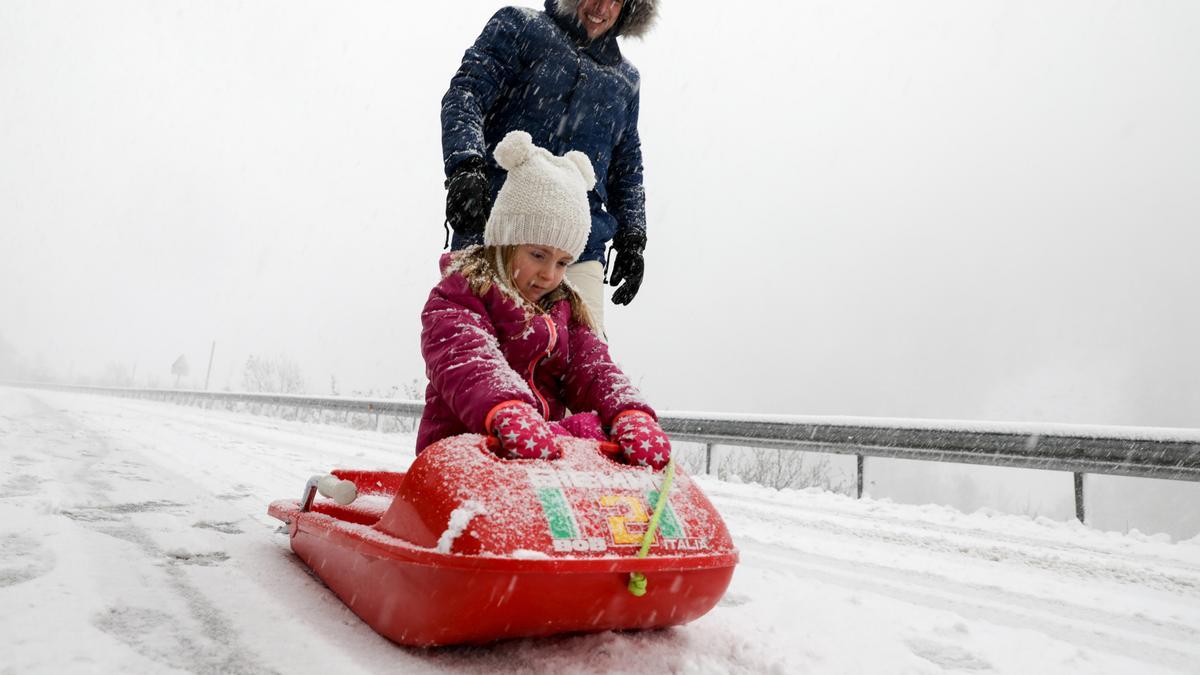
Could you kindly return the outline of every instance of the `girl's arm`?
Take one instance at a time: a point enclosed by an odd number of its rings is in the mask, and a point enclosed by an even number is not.
[[[422,313],[422,351],[430,383],[458,418],[473,433],[486,433],[485,424],[488,414],[496,405],[508,401],[521,401],[533,405],[537,402],[523,379],[509,365],[499,347],[494,327],[487,315],[483,301],[471,293],[464,280],[449,278],[433,290]],[[455,281],[461,281],[461,288],[454,288],[452,293],[446,293],[446,285],[453,286]]]
[[[640,410],[656,417],[655,413],[636,388],[610,357],[607,345],[586,326],[573,320],[569,326],[570,345],[570,359],[564,383],[564,393],[571,411],[596,411],[605,427],[610,426],[617,415],[628,410]]]

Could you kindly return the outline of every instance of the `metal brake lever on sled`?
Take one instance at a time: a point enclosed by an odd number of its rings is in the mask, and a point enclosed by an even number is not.
[[[306,483],[302,497],[299,503],[301,512],[306,512],[310,511],[317,492],[317,484],[322,476],[313,475]]]
[[[610,441],[599,441],[599,448],[601,453],[610,456],[617,456],[621,451],[621,446],[617,443]],[[486,445],[489,450],[495,452],[499,451],[501,447],[500,439],[494,436],[488,436],[486,440]]]
[[[298,503],[301,512],[309,512],[311,508],[317,492],[317,485],[322,477],[314,475],[306,482],[302,496]],[[289,519],[276,529],[274,533],[289,533],[290,529],[291,520]]]

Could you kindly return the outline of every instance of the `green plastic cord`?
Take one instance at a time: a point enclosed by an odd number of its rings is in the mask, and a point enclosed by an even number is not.
[[[667,503],[668,495],[673,482],[675,470],[673,457],[669,460],[665,472],[661,490],[658,496],[650,522],[642,541],[641,547],[636,557],[641,559],[647,556],[660,522],[662,513]],[[645,594],[648,582],[644,574],[637,572],[631,572],[627,590],[632,594],[639,597]]]

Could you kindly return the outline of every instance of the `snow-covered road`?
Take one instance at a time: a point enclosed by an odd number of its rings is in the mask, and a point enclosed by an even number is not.
[[[398,647],[375,635],[304,569],[265,512],[271,499],[297,496],[307,477],[336,466],[403,468],[411,458],[411,437],[124,399],[0,388],[0,665],[0,673],[125,672],[626,672],[930,673],[954,671],[1118,673],[1200,672],[1200,538],[1173,544],[1165,538],[1097,532],[1077,524],[853,499],[817,491],[783,491],[698,479],[725,517],[743,556],[728,594],[713,612],[692,624],[672,630],[514,641],[488,647],[417,650]]]

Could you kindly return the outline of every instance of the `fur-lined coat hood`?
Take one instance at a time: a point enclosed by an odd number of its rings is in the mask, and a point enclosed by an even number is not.
[[[658,0],[625,0],[619,19],[611,31],[613,36],[620,36],[642,38],[648,33],[657,18],[658,10]],[[575,21],[580,0],[552,0],[546,4],[554,4],[554,13],[561,17]]]

